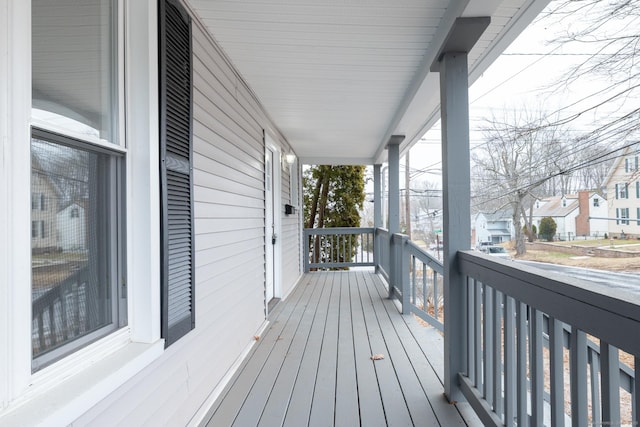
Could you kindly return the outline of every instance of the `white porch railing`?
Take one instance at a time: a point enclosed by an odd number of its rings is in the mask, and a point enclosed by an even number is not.
[[[466,277],[462,316],[466,326],[463,331],[465,347],[460,349],[465,356],[466,371],[458,374],[462,392],[485,425],[529,426],[637,425],[640,395],[634,367],[640,363],[640,295],[615,294],[615,290],[603,286],[554,275],[510,261],[504,261],[470,251],[458,253],[457,264],[460,272]],[[390,296],[401,301],[403,313],[413,313],[443,331],[442,264],[401,234],[391,236],[385,229],[367,230],[366,234],[375,233],[373,256],[375,268],[389,282]],[[326,239],[333,233],[344,233],[345,229],[305,230],[307,243],[316,234]],[[619,349],[629,353],[633,363],[627,365],[621,361]],[[366,263],[353,259],[339,265],[372,265],[367,257]],[[308,266],[323,268],[319,263],[307,262]],[[324,268],[333,268],[336,262],[327,262]],[[353,229],[355,234],[362,233],[362,229]]]

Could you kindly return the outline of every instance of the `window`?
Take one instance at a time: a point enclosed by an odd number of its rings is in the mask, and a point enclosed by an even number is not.
[[[629,157],[625,158],[625,172],[634,172],[638,170],[638,156],[631,156],[633,157]]]
[[[629,208],[616,208],[616,224],[621,225],[629,225]]]
[[[628,184],[626,183],[619,183],[615,185],[616,195],[616,199],[627,199],[628,197]]]
[[[594,196],[593,202],[593,206],[595,207],[599,207],[599,198],[595,197]]]
[[[70,218],[79,218],[79,212],[78,208],[72,208],[70,212]]]
[[[31,330],[32,370],[36,371],[127,324],[124,282],[124,153],[119,143],[117,128],[119,110],[116,59],[117,9],[115,0],[93,0],[84,4],[82,20],[73,13],[74,5],[64,0],[32,0],[33,66],[32,80],[33,94],[31,153],[32,235],[39,238],[32,240],[32,326]],[[69,213],[62,209],[76,203],[84,206],[84,221],[70,221],[69,217],[79,217],[78,208]]]

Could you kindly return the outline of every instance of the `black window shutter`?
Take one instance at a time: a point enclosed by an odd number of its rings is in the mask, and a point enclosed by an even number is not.
[[[162,334],[168,347],[195,327],[194,270],[194,234],[192,182],[192,85],[191,20],[186,10],[175,0],[159,0],[159,73],[160,113],[161,232]]]

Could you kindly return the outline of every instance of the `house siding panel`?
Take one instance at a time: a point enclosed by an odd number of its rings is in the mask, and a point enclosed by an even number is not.
[[[607,193],[616,196],[610,198],[608,205],[608,232],[610,237],[618,237],[623,231],[627,236],[632,238],[640,236],[640,227],[635,216],[638,206],[640,206],[640,200],[637,196],[638,188],[638,175],[636,171],[632,170],[635,166],[635,160],[632,168],[625,168],[631,149],[627,149],[623,154],[624,158],[620,158],[614,163],[605,183],[607,188]],[[620,214],[622,209],[628,209],[630,219],[628,224],[623,224],[620,220],[615,220]],[[627,186],[626,198],[620,197],[623,190],[623,186]]]
[[[163,356],[105,400],[77,420],[77,425],[186,425],[205,402],[243,352],[253,341],[253,337],[264,323],[265,246],[264,155],[263,129],[269,129],[273,135],[273,127],[259,105],[200,25],[194,20],[193,30],[194,62],[194,177],[196,268],[196,328],[168,349]],[[277,210],[282,217],[282,290],[285,295],[292,289],[300,276],[300,213],[285,216],[283,204],[289,202],[289,173],[282,171],[282,205]],[[282,139],[276,138],[277,143],[284,145]]]

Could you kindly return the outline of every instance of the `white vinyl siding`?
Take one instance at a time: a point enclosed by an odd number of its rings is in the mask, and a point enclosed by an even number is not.
[[[273,129],[261,107],[196,20],[193,20],[193,93],[194,195],[196,260],[196,328],[167,349],[166,354],[136,380],[112,395],[108,401],[91,410],[77,422],[81,425],[108,418],[111,425],[186,425],[247,348],[251,345],[265,321],[264,289],[265,279],[265,210],[263,129]],[[300,276],[300,214],[285,216],[283,204],[275,210],[282,215],[282,291],[285,296]],[[282,171],[282,204],[289,200],[288,173]]]

